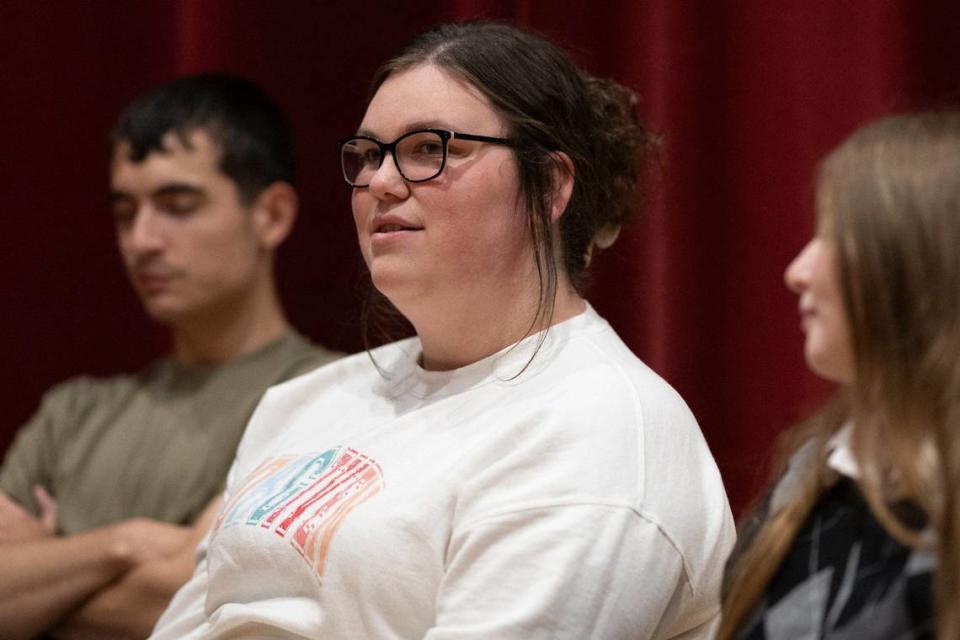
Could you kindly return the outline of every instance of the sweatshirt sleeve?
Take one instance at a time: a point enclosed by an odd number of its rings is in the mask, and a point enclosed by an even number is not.
[[[572,503],[535,507],[492,516],[452,536],[447,568],[438,600],[437,625],[426,634],[426,640],[466,640],[474,638],[581,640],[589,638],[662,638],[675,636],[679,625],[688,629],[708,625],[717,612],[708,609],[692,617],[686,608],[686,621],[672,620],[672,612],[691,594],[682,556],[659,525],[626,506]]]
[[[176,640],[199,639],[205,637],[206,622],[205,605],[208,587],[207,552],[210,536],[209,532],[197,548],[197,561],[194,572],[188,582],[181,587],[157,622],[149,640]]]

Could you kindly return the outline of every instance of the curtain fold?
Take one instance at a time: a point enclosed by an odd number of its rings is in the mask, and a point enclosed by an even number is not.
[[[385,1],[373,6],[350,2],[189,0],[97,3],[8,0],[0,9],[5,87],[0,102],[5,233],[0,241],[5,266],[0,275],[0,304],[6,312],[1,355],[16,374],[3,388],[9,418],[0,431],[0,450],[37,404],[42,389],[69,375],[86,371],[102,374],[135,367],[165,348],[164,334],[145,319],[124,281],[114,249],[107,203],[107,132],[122,107],[139,91],[179,73],[218,69],[245,74],[264,85],[288,111],[298,139],[303,212],[279,263],[283,295],[294,324],[311,336],[338,349],[358,349],[359,265],[346,189],[337,172],[332,142],[355,128],[361,117],[367,83],[375,67],[420,29],[440,21],[481,17],[513,21],[549,36],[593,74],[614,78],[638,91],[643,118],[662,136],[649,205],[613,248],[598,256],[590,299],[636,352],[678,389],[695,412],[717,457],[735,507],[746,505],[766,477],[774,434],[810,412],[830,389],[805,370],[795,299],[782,285],[782,270],[812,232],[812,183],[817,160],[856,127],[887,112],[927,106],[956,105],[960,96],[960,5],[943,0],[816,4],[799,0],[732,2],[486,0]]]

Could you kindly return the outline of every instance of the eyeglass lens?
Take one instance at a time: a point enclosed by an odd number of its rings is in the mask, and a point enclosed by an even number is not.
[[[436,133],[427,131],[418,131],[403,136],[394,143],[394,157],[400,173],[408,181],[424,181],[437,176],[443,168],[445,154],[444,139]],[[343,143],[341,151],[341,163],[346,180],[356,186],[367,186],[382,163],[383,148],[380,143],[366,138],[354,138]]]

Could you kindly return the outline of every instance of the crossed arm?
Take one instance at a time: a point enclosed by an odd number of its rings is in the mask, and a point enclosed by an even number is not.
[[[182,527],[144,518],[136,518],[79,534],[67,536],[54,536],[56,518],[55,503],[41,492],[36,495],[43,511],[39,518],[35,518],[0,491],[0,628],[4,629],[5,638],[31,638],[45,631],[63,639],[102,638],[142,638],[147,636],[172,595],[189,576],[193,567],[193,551],[217,512],[219,500],[212,502],[192,527]]]
[[[139,564],[110,585],[96,593],[52,631],[54,637],[63,640],[135,639],[146,638],[178,589],[191,577],[195,563],[195,549],[207,532],[220,508],[222,499],[216,498],[208,505],[192,527],[188,528],[186,541],[171,555]]]

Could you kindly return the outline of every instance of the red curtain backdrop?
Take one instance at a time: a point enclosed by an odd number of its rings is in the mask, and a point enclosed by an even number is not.
[[[818,159],[857,126],[879,115],[908,109],[956,105],[960,96],[960,5],[951,1],[869,0],[863,2],[630,0],[552,2],[547,0],[429,0],[370,3],[245,0],[153,0],[104,2],[7,0],[0,5],[0,140],[0,189],[5,207],[0,245],[0,302],[5,375],[0,450],[34,410],[45,387],[79,372],[103,375],[136,368],[166,349],[166,333],[146,320],[122,273],[113,242],[107,195],[108,129],[124,105],[142,90],[185,71],[222,70],[245,74],[265,86],[289,112],[298,136],[303,207],[296,231],[280,257],[282,292],[294,325],[323,344],[357,351],[360,259],[353,235],[347,192],[338,175],[332,141],[353,130],[361,118],[366,85],[376,66],[418,31],[439,21],[481,17],[506,20],[540,31],[556,41],[594,74],[612,77],[638,91],[647,121],[664,137],[650,207],[613,248],[599,257],[590,299],[633,349],[682,393],[701,422],[735,507],[743,507],[765,482],[775,434],[813,410],[830,389],[805,371],[795,298],[782,287],[782,270],[812,232],[812,177]]]

